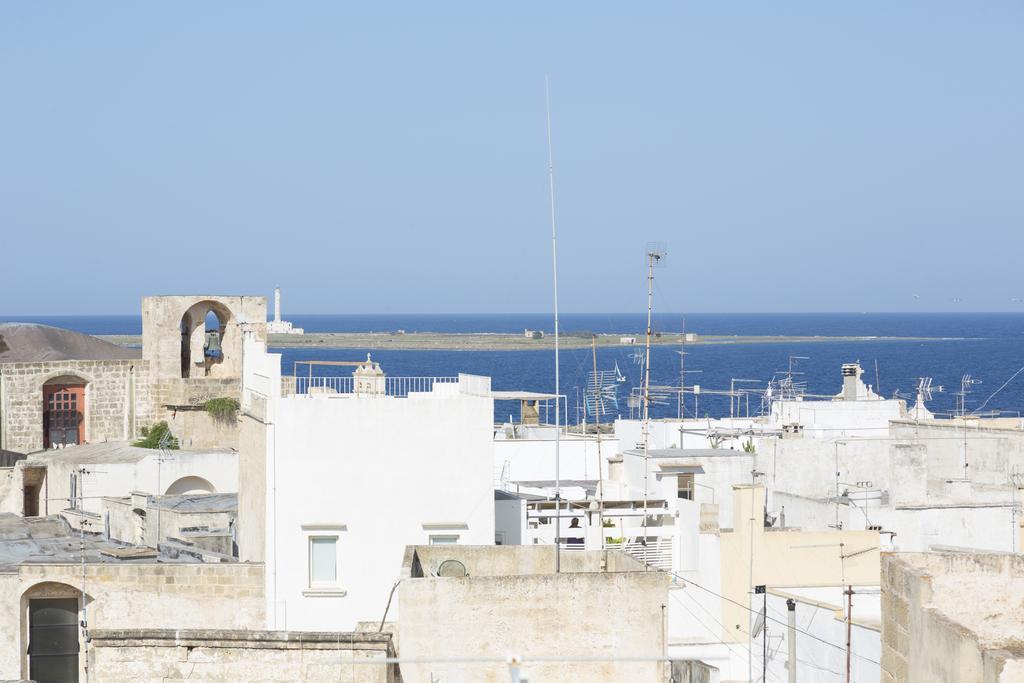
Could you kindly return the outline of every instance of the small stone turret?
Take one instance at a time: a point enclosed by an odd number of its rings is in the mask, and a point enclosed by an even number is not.
[[[379,363],[372,361],[370,353],[368,353],[366,362],[357,367],[353,374],[354,380],[355,394],[358,396],[383,396],[386,392],[386,377]]]

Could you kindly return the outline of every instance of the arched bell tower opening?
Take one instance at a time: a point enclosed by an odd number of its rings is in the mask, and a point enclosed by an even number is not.
[[[183,315],[180,322],[181,342],[181,378],[198,378],[218,375],[217,367],[225,361],[225,350],[233,318],[231,310],[217,301],[201,301],[191,306]]]

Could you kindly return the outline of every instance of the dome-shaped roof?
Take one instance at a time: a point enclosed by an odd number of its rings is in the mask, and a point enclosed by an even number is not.
[[[141,350],[122,347],[92,336],[69,330],[35,323],[0,323],[0,363],[35,362],[66,360],[108,360],[135,359],[141,357]]]

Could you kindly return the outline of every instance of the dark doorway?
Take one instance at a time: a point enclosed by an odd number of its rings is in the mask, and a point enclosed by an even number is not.
[[[23,503],[22,514],[26,517],[33,517],[40,515],[40,501],[43,496],[41,493],[43,489],[47,470],[45,467],[26,467],[23,471]]]
[[[48,384],[43,386],[44,392],[44,448],[79,444],[84,441],[84,425],[83,414],[85,406],[85,384]]]
[[[30,679],[39,683],[79,683],[78,598],[49,598],[33,599],[29,601],[29,659]]]
[[[23,515],[26,517],[34,517],[39,515],[39,487],[35,485],[25,485],[23,491]]]

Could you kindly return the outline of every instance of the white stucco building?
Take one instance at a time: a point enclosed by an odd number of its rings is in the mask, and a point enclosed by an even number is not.
[[[494,544],[493,441],[493,407],[489,378],[465,375],[449,378],[384,378],[363,392],[355,382],[350,392],[329,387],[317,393],[281,395],[280,356],[266,353],[259,343],[247,347],[242,435],[241,514],[259,518],[240,541],[241,559],[266,562],[267,628],[297,630],[338,630],[354,628],[359,621],[381,621],[408,545],[450,544]],[[391,605],[388,619],[396,618],[397,602]]]

